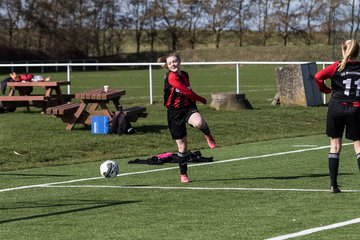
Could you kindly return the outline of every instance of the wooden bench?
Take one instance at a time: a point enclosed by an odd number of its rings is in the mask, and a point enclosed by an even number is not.
[[[50,114],[58,116],[72,114],[70,115],[74,114],[79,107],[80,105],[80,103],[67,103],[53,107],[48,108],[46,111],[47,114]]]
[[[29,106],[43,106],[45,102],[46,98],[45,96],[41,95],[32,95],[30,96],[0,96],[0,105],[5,108],[6,108],[8,112],[12,112],[16,110],[17,107],[26,107],[29,111]]]
[[[46,96],[39,94],[35,94],[28,96],[29,95],[13,96],[0,96],[0,106],[4,106],[3,107],[8,109],[8,111],[14,111],[18,107],[27,107],[29,111],[29,106],[33,106],[41,108],[44,110],[48,107],[58,106],[57,105],[61,102],[54,96],[46,97]],[[65,102],[70,102],[73,97],[74,99],[75,94],[64,94],[63,98]]]
[[[5,102],[22,101],[44,101],[45,99],[46,98],[42,95],[32,95],[30,96],[0,96],[0,102]]]
[[[80,106],[80,103],[66,103],[64,104],[52,107],[46,109],[46,114],[50,114],[55,116],[61,118],[64,123],[68,123],[70,121],[74,114]]]
[[[122,110],[122,111],[125,115],[129,122],[135,122],[139,119],[137,118],[143,118],[147,117],[148,113],[146,113],[146,107],[135,106],[133,107],[127,108]]]

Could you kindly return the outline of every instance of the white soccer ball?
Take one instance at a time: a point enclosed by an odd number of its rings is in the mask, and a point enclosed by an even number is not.
[[[100,172],[103,177],[108,178],[113,178],[117,176],[119,172],[119,167],[117,162],[110,160],[108,160],[104,162],[100,165]]]

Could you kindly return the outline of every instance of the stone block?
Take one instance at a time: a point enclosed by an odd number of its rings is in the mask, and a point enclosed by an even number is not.
[[[212,94],[212,101],[210,105],[210,107],[211,107],[217,110],[223,109],[224,110],[230,110],[234,111],[242,109],[253,109],[253,108],[249,101],[245,98],[245,94],[227,93],[214,93],[216,94]]]
[[[284,65],[286,66],[277,67],[275,70],[276,74],[277,86],[277,93],[276,98],[278,98],[277,104],[278,102],[281,105],[288,105],[311,106],[319,106],[323,104],[322,101],[321,93],[318,89],[314,77],[317,71],[317,67],[315,63],[306,63],[308,64]]]

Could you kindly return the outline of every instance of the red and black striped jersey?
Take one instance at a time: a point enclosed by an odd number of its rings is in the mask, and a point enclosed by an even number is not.
[[[188,73],[182,70],[181,73],[168,72],[165,77],[164,82],[164,103],[165,107],[170,108],[183,108],[190,107],[195,105],[196,101],[199,101],[205,104],[206,103],[206,99],[200,96],[193,92],[190,86],[189,77]]]
[[[360,63],[356,61],[348,61],[344,70],[340,72],[338,69],[340,62],[338,61],[320,71],[315,75],[315,79],[318,85],[321,92],[328,93],[332,92],[332,96],[333,100],[343,101],[341,102],[360,101]],[[327,87],[324,82],[327,79],[331,79],[331,89]]]

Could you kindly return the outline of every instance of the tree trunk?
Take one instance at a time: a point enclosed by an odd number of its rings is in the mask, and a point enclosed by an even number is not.
[[[267,33],[268,16],[268,0],[265,0],[264,5],[264,11],[263,28],[263,46],[266,46],[267,38],[268,38]]]
[[[289,12],[290,4],[291,0],[287,0],[287,4],[285,18],[285,22],[284,37],[284,46],[288,45],[287,44],[288,36],[289,18]]]
[[[220,34],[221,36],[220,31],[216,31],[215,34],[215,39],[216,37],[215,41],[215,45],[217,49],[220,47]]]

